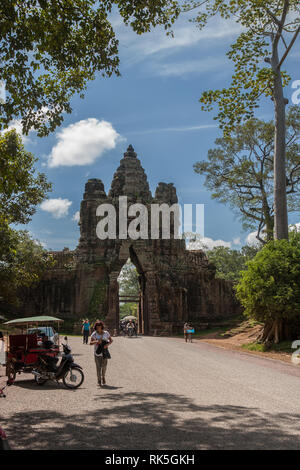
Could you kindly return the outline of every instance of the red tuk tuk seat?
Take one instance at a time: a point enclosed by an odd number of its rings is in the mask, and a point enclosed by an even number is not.
[[[19,362],[23,362],[26,364],[31,364],[37,361],[37,353],[32,352],[32,350],[36,350],[38,345],[37,340],[37,334],[21,334],[19,335],[9,335],[9,356],[14,358]]]

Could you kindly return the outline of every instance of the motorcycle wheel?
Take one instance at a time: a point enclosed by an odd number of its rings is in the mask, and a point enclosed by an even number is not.
[[[39,377],[34,376],[34,380],[36,384],[40,386],[44,385],[47,381],[47,379],[37,378]]]
[[[75,389],[81,386],[84,380],[84,374],[82,370],[76,367],[72,367],[68,370],[67,370],[63,377],[63,382],[66,388],[73,389]]]

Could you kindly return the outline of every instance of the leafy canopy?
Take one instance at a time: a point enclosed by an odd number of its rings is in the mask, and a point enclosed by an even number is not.
[[[63,113],[71,113],[70,98],[77,93],[82,97],[88,81],[95,78],[97,72],[109,78],[112,74],[119,75],[118,42],[110,20],[112,13],[119,13],[125,24],[130,26],[137,34],[141,34],[160,24],[169,29],[179,13],[177,2],[170,0],[100,0],[1,0],[0,5],[0,80],[5,83],[6,93],[6,103],[0,103],[0,130],[7,126],[12,119],[22,119],[23,131],[26,135],[31,128],[37,130],[40,136],[47,135],[63,122]]]
[[[207,255],[210,262],[215,265],[216,269],[216,277],[231,281],[236,282],[240,279],[241,273],[245,268],[247,262],[255,256],[259,249],[259,247],[245,246],[240,250],[236,250],[228,248],[229,247],[220,246],[206,251],[206,255]]]
[[[120,294],[125,295],[138,295],[140,290],[139,281],[139,276],[135,266],[134,266],[129,259],[124,265],[121,271],[118,279],[120,291]]]
[[[19,287],[31,285],[37,281],[45,270],[52,266],[52,258],[37,241],[31,239],[27,231],[18,231],[12,228],[12,224],[27,224],[36,210],[36,206],[43,201],[51,187],[43,173],[37,173],[35,169],[36,160],[33,155],[25,150],[21,137],[13,130],[0,134],[0,296],[0,300],[7,304],[18,304]]]
[[[222,203],[227,204],[242,218],[244,228],[257,230],[257,237],[262,243],[266,239],[273,239],[274,214],[274,121],[267,122],[252,118],[243,125],[237,126],[232,132],[230,138],[226,137],[215,139],[216,147],[208,151],[208,159],[197,162],[194,166],[194,172],[205,176],[205,185],[212,193],[212,197]],[[286,188],[289,212],[300,210],[300,106],[291,106],[287,114],[286,123]],[[261,235],[262,230],[265,234]]]
[[[204,92],[200,99],[203,110],[212,110],[215,103],[219,109],[217,118],[226,135],[230,133],[235,124],[253,117],[255,109],[261,96],[272,97],[274,89],[274,75],[278,70],[280,71],[284,61],[290,52],[300,31],[300,7],[299,0],[206,0],[202,1],[187,1],[183,7],[184,11],[197,10],[197,14],[193,20],[201,29],[205,27],[208,21],[219,14],[223,18],[233,20],[241,25],[241,32],[237,39],[230,49],[227,55],[234,62],[234,72],[230,86],[219,90],[209,90]],[[287,72],[281,71],[283,86],[287,85],[290,79]],[[278,50],[281,55],[272,63],[272,59],[276,59]]]
[[[0,240],[0,303],[18,306],[20,299],[20,288],[32,286],[38,282],[43,273],[54,265],[54,260],[51,254],[46,251],[39,242],[31,238],[28,232],[12,230],[9,226],[5,226],[8,230],[6,237],[10,244],[11,249],[3,249],[3,231],[1,231]]]
[[[121,303],[120,306],[120,320],[127,316],[132,315],[137,317],[138,315],[138,305],[137,303],[129,302],[127,303]]]
[[[3,133],[0,137],[0,222],[9,224],[14,223],[27,224],[36,210],[36,206],[43,201],[47,193],[51,188],[51,184],[47,182],[45,174],[36,172],[34,164],[37,161],[31,153],[25,150],[21,137],[14,130]]]

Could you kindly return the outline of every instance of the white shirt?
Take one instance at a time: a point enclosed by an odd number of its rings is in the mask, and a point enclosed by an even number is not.
[[[110,338],[110,333],[107,331],[105,331],[101,334],[100,334],[96,331],[94,331],[91,336],[91,340],[98,340],[96,341],[103,340],[108,341]],[[94,354],[96,355],[97,348],[98,348],[98,343],[94,344]]]

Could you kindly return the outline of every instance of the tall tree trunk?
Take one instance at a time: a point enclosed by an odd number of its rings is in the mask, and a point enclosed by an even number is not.
[[[277,344],[285,339],[290,339],[287,333],[290,334],[290,331],[286,327],[285,322],[281,319],[271,320],[267,321],[257,337],[256,341],[267,344],[269,343],[273,343]]]
[[[262,196],[263,202],[262,206],[265,224],[266,240],[267,242],[274,239],[274,219],[272,215],[269,213],[271,213],[270,206],[269,208],[267,197],[264,189],[262,189]]]
[[[286,122],[285,111],[286,101],[283,94],[283,87],[281,73],[278,67],[279,63],[278,52],[278,45],[274,47],[271,63],[274,74],[274,91],[273,95],[274,99],[275,117],[275,137],[274,160],[274,239],[288,239],[288,214],[287,209],[286,186]]]

